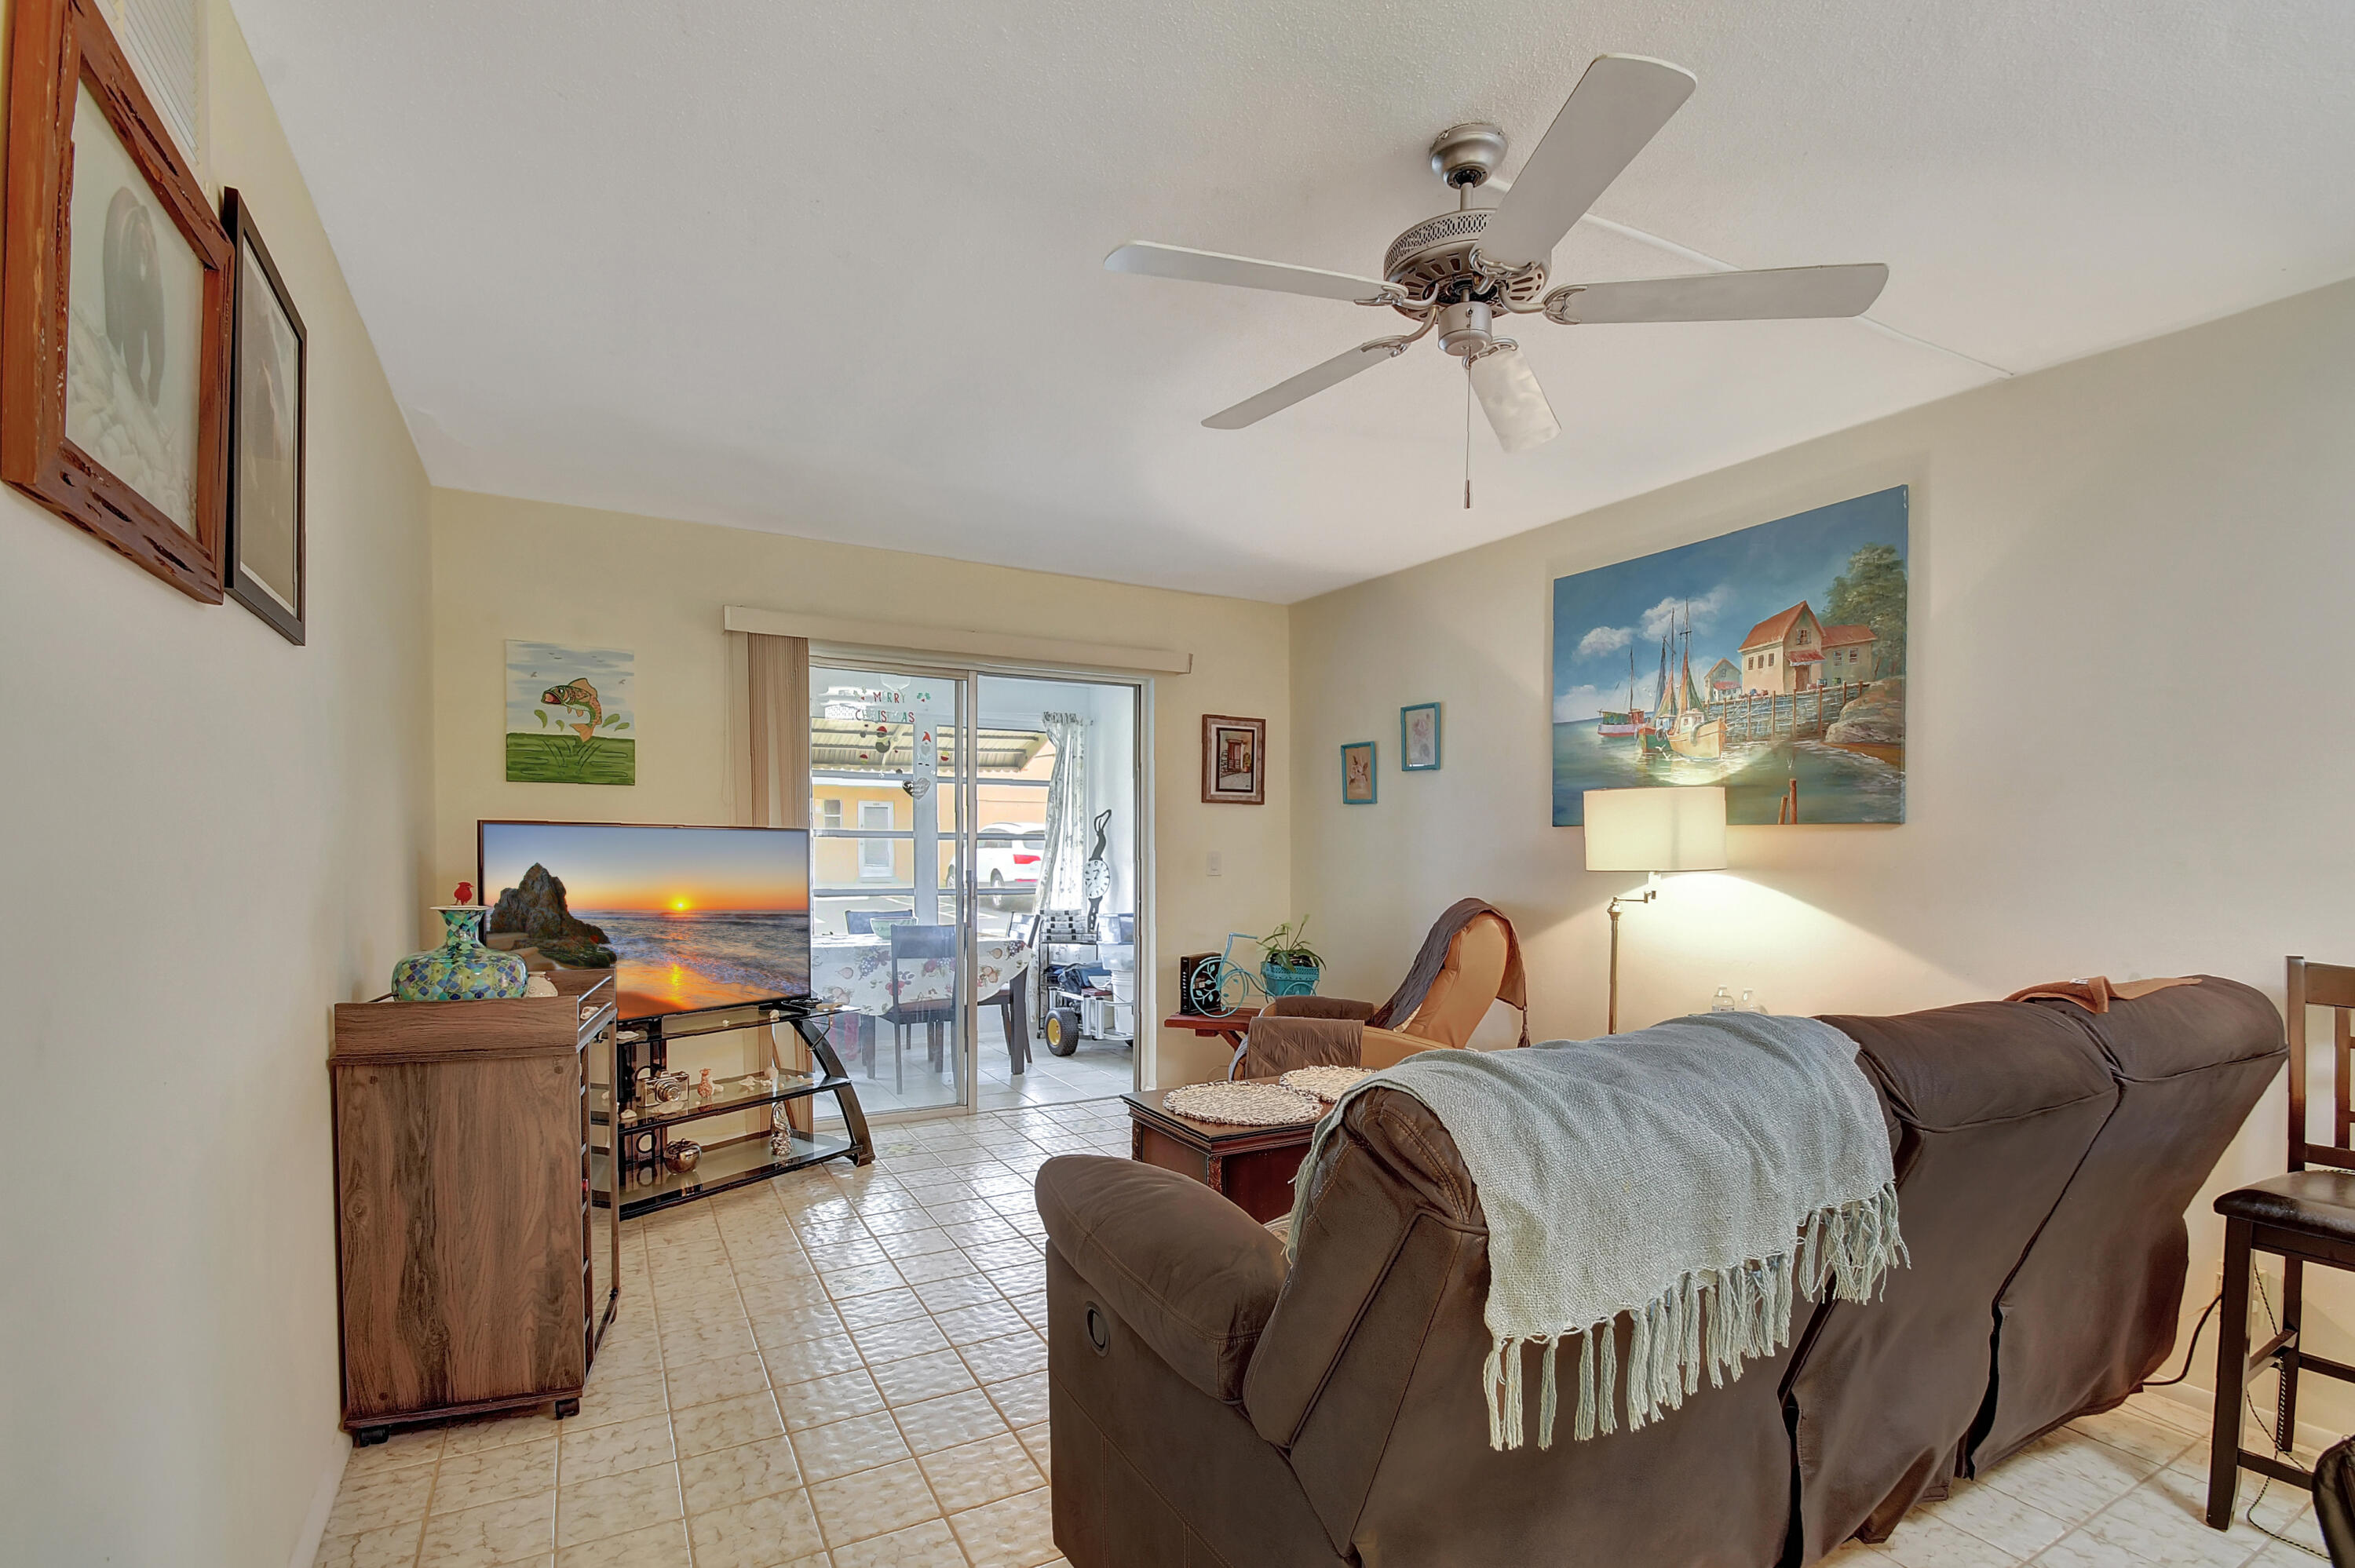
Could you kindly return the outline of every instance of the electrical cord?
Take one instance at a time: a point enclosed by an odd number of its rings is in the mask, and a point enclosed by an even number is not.
[[[2316,1558],[2327,1560],[2327,1554],[2288,1536],[2283,1535],[2260,1523],[2255,1517],[2255,1510],[2262,1502],[2274,1478],[2267,1475],[2243,1514],[2244,1521],[2262,1534]],[[2291,1450],[2282,1440],[2277,1428],[2269,1426],[2243,1385],[2243,1402],[2259,1426],[2271,1434],[2269,1440],[2277,1459],[2289,1458]],[[2267,1319],[2269,1337],[2280,1331],[2262,1275],[2253,1269],[2258,1295]],[[2276,1377],[2282,1375],[2276,1366]]]
[[[2169,1386],[2183,1383],[2196,1361],[2199,1339],[2222,1301],[2222,1288],[2203,1311],[2188,1343],[2182,1369],[2172,1377],[2148,1381],[2142,1385],[2147,1389]],[[2243,1515],[2244,1521],[2265,1536],[2318,1558],[2327,1556],[2305,1543],[2276,1532],[2259,1522],[2254,1515],[2271,1485],[2272,1477],[2264,1477]],[[2280,1446],[2277,1433],[2265,1420],[2244,1388],[2243,1398],[2254,1419],[2271,1434],[2276,1457],[2287,1457],[2290,1450]],[[2257,1290],[2267,1319],[2269,1333],[2279,1331],[2261,1274],[2255,1277]]]
[[[2173,1377],[2146,1382],[2143,1385],[2145,1389],[2169,1386],[2183,1383],[2195,1361],[2199,1337],[2222,1301],[2222,1288],[2203,1311],[2188,1343],[2183,1368]]]

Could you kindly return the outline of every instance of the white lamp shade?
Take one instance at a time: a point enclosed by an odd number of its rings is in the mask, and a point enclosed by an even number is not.
[[[1556,438],[1561,429],[1539,382],[1518,349],[1500,349],[1470,361],[1467,369],[1475,391],[1504,450],[1508,454],[1518,453]]]
[[[1592,790],[1583,792],[1585,864],[1589,871],[1630,872],[1680,872],[1726,868],[1726,800],[1722,787],[1655,787]]]

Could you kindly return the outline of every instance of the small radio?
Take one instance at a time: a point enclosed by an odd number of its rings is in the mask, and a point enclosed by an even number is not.
[[[1217,1016],[1230,1011],[1220,998],[1219,968],[1221,960],[1220,953],[1183,956],[1178,960],[1179,1011],[1187,1015]]]

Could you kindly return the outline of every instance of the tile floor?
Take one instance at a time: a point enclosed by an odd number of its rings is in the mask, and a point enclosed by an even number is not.
[[[1037,1166],[1057,1152],[1128,1152],[1127,1118],[1118,1100],[1096,1100],[879,1129],[877,1163],[863,1171],[837,1163],[667,1212],[624,1228],[622,1308],[601,1350],[579,1415],[558,1424],[540,1412],[407,1434],[353,1454],[316,1563],[344,1568],[470,1568],[504,1563],[623,1568],[1023,1568],[1059,1563],[1048,1509],[1042,1237],[1030,1191]]]
[[[1062,1568],[1050,1537],[1040,1226],[1029,1193],[1036,1167],[1056,1152],[1127,1152],[1126,1118],[1118,1101],[1095,1100],[883,1129],[874,1167],[831,1166],[655,1216],[625,1230],[622,1310],[600,1354],[579,1416],[559,1424],[538,1413],[406,1434],[353,1455],[316,1563],[341,1568],[472,1568],[513,1563],[562,1568]],[[2146,1394],[2121,1410],[2078,1422],[1913,1516],[1881,1546],[1851,1545],[1827,1561],[1852,1568],[2309,1568],[2316,1560],[2238,1521],[2227,1535],[2202,1527],[2204,1424],[2191,1408]],[[2275,1484],[2256,1511],[2267,1527],[2312,1547],[2320,1543],[2306,1495]]]
[[[986,1111],[1099,1099],[1126,1092],[1134,1086],[1134,1049],[1117,1043],[1082,1041],[1071,1057],[1056,1057],[1042,1042],[1035,1042],[1024,1074],[1012,1075],[997,1010],[990,1007],[980,1012],[976,1051],[980,1077],[976,1108]],[[878,1024],[882,1036],[875,1077],[867,1077],[866,1063],[842,1044],[846,1064],[858,1085],[862,1107],[870,1117],[908,1109],[937,1108],[953,1101],[956,1091],[947,1069],[928,1066],[922,1029],[914,1028],[900,1065],[903,1087],[896,1092],[890,1024]]]
[[[1876,1547],[1854,1543],[1823,1561],[1830,1568],[2005,1568],[2031,1563],[2041,1568],[2316,1568],[2322,1544],[2308,1494],[2276,1481],[2259,1494],[2260,1477],[2243,1475],[2239,1511],[2229,1533],[2204,1526],[2208,1422],[2191,1406],[2147,1392],[2117,1410],[2077,1421],[2025,1449],[1977,1481],[1957,1481],[1951,1498],[1913,1510],[1888,1541]],[[2256,1520],[2287,1542],[2274,1539],[2244,1522],[2254,1502]],[[2251,1446],[2263,1446],[2252,1428]]]
[[[983,1109],[1007,1109],[1025,1105],[1047,1105],[1115,1097],[1134,1087],[1134,1048],[1115,1043],[1082,1041],[1070,1057],[1055,1057],[1041,1042],[1036,1044],[1023,1075],[1012,1076],[996,1031],[986,1024],[981,1049],[983,1066],[978,1107]]]

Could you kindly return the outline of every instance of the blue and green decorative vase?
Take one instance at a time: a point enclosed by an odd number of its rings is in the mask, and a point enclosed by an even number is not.
[[[479,938],[484,909],[478,906],[436,907],[446,926],[446,938],[442,946],[406,957],[395,964],[391,982],[395,999],[401,1001],[430,1001],[516,998],[527,994],[527,967],[520,957],[486,947]]]

